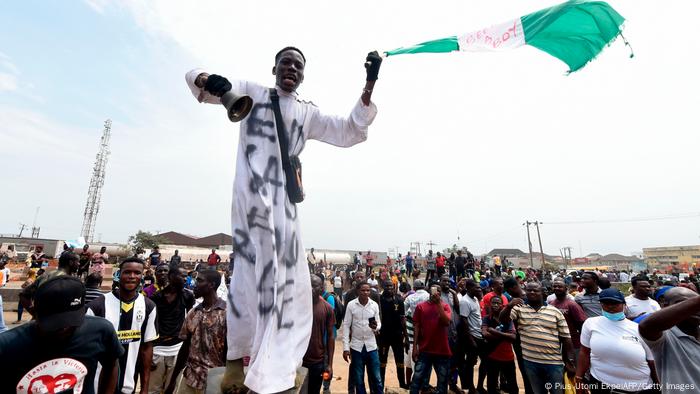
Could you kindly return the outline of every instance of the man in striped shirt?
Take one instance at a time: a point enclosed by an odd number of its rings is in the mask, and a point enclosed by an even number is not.
[[[406,368],[406,382],[411,382],[414,363],[412,359],[412,355],[414,335],[413,315],[418,304],[429,300],[430,296],[426,290],[423,281],[416,279],[413,284],[415,292],[404,299],[404,306],[406,321],[406,329],[405,348],[406,352],[404,356],[404,365]]]
[[[505,325],[514,322],[520,335],[525,371],[535,394],[555,393],[559,394],[563,393],[563,367],[573,378],[574,368],[574,357],[573,348],[567,324],[564,316],[557,308],[543,304],[542,286],[536,282],[529,282],[525,290],[528,304],[524,304],[523,299],[515,298],[500,312],[500,322]],[[565,352],[562,358],[562,347]]]

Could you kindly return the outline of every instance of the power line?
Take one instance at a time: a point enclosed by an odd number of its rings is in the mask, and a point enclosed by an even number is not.
[[[671,220],[691,218],[695,218],[700,217],[700,212],[696,212],[694,213],[690,213],[671,215],[647,217],[620,219],[609,219],[591,220],[569,221],[552,221],[540,222],[541,224],[560,225],[583,224],[596,224],[619,223],[639,222]]]

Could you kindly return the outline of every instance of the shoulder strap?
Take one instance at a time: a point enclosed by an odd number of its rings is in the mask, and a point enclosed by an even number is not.
[[[291,169],[288,147],[288,144],[286,128],[282,116],[279,103],[279,97],[275,88],[270,88],[269,92],[273,110],[275,117],[275,123],[281,154],[282,163],[285,173],[289,173]]]

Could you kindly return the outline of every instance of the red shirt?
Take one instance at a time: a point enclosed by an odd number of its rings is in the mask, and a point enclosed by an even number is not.
[[[496,296],[496,292],[488,292],[483,298],[480,304],[481,310],[481,314],[482,318],[487,316],[489,313],[490,306],[491,302],[491,299]],[[505,307],[508,303],[508,301],[505,295],[501,294],[502,304]]]
[[[213,266],[213,265],[217,265],[221,260],[220,256],[219,255],[215,253],[211,253],[208,257],[207,262],[208,260],[208,265]]]
[[[497,361],[512,361],[515,359],[512,347],[512,342],[504,339],[492,341],[487,340],[487,348],[492,349],[488,355],[488,358]],[[512,322],[509,323],[507,327],[503,326],[499,321],[490,317],[484,317],[482,321],[482,328],[495,328],[502,327],[499,331],[507,333],[515,333]]]
[[[418,304],[414,312],[413,317],[414,326],[419,327],[419,336],[417,339],[419,353],[428,353],[432,355],[448,356],[452,355],[449,347],[448,336],[449,321],[447,324],[442,324],[439,320],[440,313],[438,308],[443,308],[449,320],[451,318],[451,310],[449,305],[443,302],[438,305],[428,301]]]
[[[445,267],[445,263],[446,259],[444,256],[440,256],[436,257],[436,267],[441,268]]]
[[[579,304],[566,297],[562,302],[556,299],[549,303],[549,305],[559,309],[565,317],[569,330],[574,348],[580,348],[580,331],[574,327],[580,327],[587,318],[587,316]]]

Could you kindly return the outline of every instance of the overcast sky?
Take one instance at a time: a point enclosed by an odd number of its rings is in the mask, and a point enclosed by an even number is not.
[[[307,198],[300,206],[305,247],[385,250],[397,246],[406,251],[411,241],[435,242],[439,250],[456,242],[480,253],[498,247],[527,249],[524,220],[539,220],[545,252],[557,255],[560,247],[573,246],[573,254],[641,252],[643,247],[700,244],[700,210],[698,98],[700,49],[697,38],[698,1],[609,1],[627,19],[625,32],[636,57],[619,39],[583,70],[566,77],[566,64],[530,46],[503,53],[458,53],[397,56],[384,60],[373,98],[380,110],[366,142],[347,150],[312,141],[302,155]],[[88,187],[104,119],[113,119],[111,152],[96,231],[104,241],[122,242],[137,230],[176,231],[203,236],[218,232],[230,233],[230,211],[238,126],[229,122],[221,107],[198,104],[185,86],[184,72],[199,66],[233,79],[246,79],[271,85],[275,51],[288,44],[302,48],[308,61],[305,80],[298,92],[328,113],[347,114],[361,93],[365,75],[363,64],[366,53],[472,31],[556,4],[556,0],[502,1],[439,1],[266,2],[116,1],[100,0],[57,2],[20,0],[4,3],[0,19],[0,166],[3,170],[0,233],[17,233],[20,222],[31,226],[39,206],[38,224],[44,237],[75,238],[80,232]],[[616,222],[623,219],[676,219]],[[596,221],[599,223],[557,224],[553,223]]]

